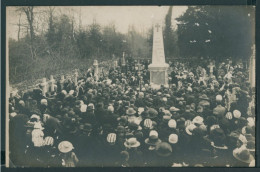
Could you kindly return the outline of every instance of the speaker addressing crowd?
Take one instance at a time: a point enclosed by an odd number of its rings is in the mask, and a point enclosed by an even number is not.
[[[10,167],[86,167],[90,166],[99,167],[115,166],[120,167],[149,167],[153,166],[168,167],[184,167],[188,166],[205,167],[255,167],[255,93],[248,81],[248,73],[246,67],[241,63],[236,64],[230,60],[222,62],[205,61],[206,65],[201,65],[176,62],[170,63],[169,86],[154,90],[149,84],[150,78],[148,68],[149,62],[143,61],[138,64],[134,60],[123,65],[110,66],[108,75],[99,71],[99,77],[95,77],[93,67],[76,79],[69,79],[64,82],[58,82],[44,94],[42,86],[22,94],[12,93],[9,100],[9,127]]]

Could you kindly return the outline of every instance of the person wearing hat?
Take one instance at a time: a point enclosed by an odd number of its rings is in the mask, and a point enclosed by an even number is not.
[[[172,117],[172,118],[176,120],[180,118],[180,116],[179,111],[181,110],[173,106],[172,105],[169,109],[170,113],[171,111]]]
[[[194,145],[192,147],[189,151],[186,156],[187,156],[188,162],[190,166],[195,166],[195,164],[199,164],[198,163],[206,165],[207,164],[210,162],[209,160],[211,156],[211,147],[209,142],[207,138],[207,130],[205,125],[203,124],[201,124],[192,130],[192,134],[190,139],[190,143]],[[198,123],[194,123],[197,125],[198,125]],[[189,158],[191,156],[194,158]],[[193,156],[190,154],[194,154]]]
[[[136,112],[133,108],[129,108],[126,110],[126,114],[129,116],[135,116]]]
[[[110,167],[114,165],[113,164],[119,160],[119,156],[121,151],[122,151],[121,146],[118,144],[121,142],[118,142],[119,140],[118,134],[114,133],[110,133],[106,135],[103,146],[99,148],[103,151],[100,152],[102,156],[100,156],[100,159],[102,159],[102,163],[106,168],[106,166]],[[97,161],[97,164],[101,162],[99,161],[101,160]],[[96,153],[94,152],[93,152],[94,154]]]
[[[63,135],[63,128],[59,119],[48,114],[43,114],[43,121],[45,128],[45,134],[49,136],[52,136],[54,138],[58,137],[62,137]]]
[[[213,113],[218,119],[219,117],[219,119],[224,117],[227,111],[226,108],[221,105],[221,102],[217,102],[217,106],[213,109]]]
[[[119,115],[118,115],[112,111],[111,110],[107,110],[104,115],[102,120],[103,125],[106,124],[110,124],[113,128],[117,128],[116,127],[118,123],[118,121]],[[111,105],[110,107],[112,107]]]
[[[206,94],[203,94],[200,96],[199,97],[200,100],[198,105],[199,105],[205,108],[205,107],[209,107],[210,105],[209,99]]]
[[[249,165],[254,159],[254,157],[247,148],[243,147],[239,147],[241,148],[237,148],[233,150],[233,160],[234,160],[231,165],[233,167],[249,167]]]
[[[39,110],[41,111],[41,114],[46,114],[44,113],[50,114],[49,104],[48,103],[47,99],[41,99],[40,104]]]
[[[13,116],[15,117],[10,118],[9,125],[9,139],[10,143],[9,147],[11,152],[10,153],[10,158],[11,158],[13,162],[17,163],[18,165],[26,163],[25,159],[23,158],[24,156],[24,148],[28,145],[32,146],[31,145],[32,143],[31,134],[34,125],[27,126],[27,123],[29,119],[27,115],[18,113],[17,111],[17,115]]]
[[[97,104],[97,108],[95,112],[96,120],[97,118],[98,123],[102,125],[104,121],[103,118],[106,112],[106,110],[104,108],[104,104],[102,101]]]
[[[138,107],[144,107],[145,105],[144,93],[143,92],[139,92],[138,97],[135,101],[135,106]]]
[[[58,146],[58,150],[60,151],[61,165],[64,167],[76,167],[78,162],[79,162],[79,160],[76,155],[73,151],[74,148],[71,142],[67,141],[64,141],[60,142]]]
[[[194,115],[195,114],[192,114],[190,109],[190,105],[186,105],[185,111],[182,115],[182,118],[183,116],[186,120],[190,120],[193,119]]]
[[[34,124],[34,130],[32,132],[32,141],[34,145],[34,147],[40,147],[44,146],[43,144],[44,142],[44,138],[43,140],[44,134],[42,130],[44,130],[44,129],[41,124],[42,123],[38,122]]]
[[[151,130],[149,134],[149,138],[145,139],[145,144],[148,145],[148,149],[151,150],[155,150],[156,143],[157,144],[161,142],[161,141],[158,137],[158,132],[154,130]]]
[[[43,163],[43,167],[57,167],[59,163],[59,157],[58,159],[57,149],[54,144],[55,141],[53,137],[47,136],[44,139],[44,145],[41,157],[41,159]]]
[[[156,160],[157,161],[155,161],[151,164],[149,165],[153,167],[159,166],[162,167],[169,167],[173,164],[174,160],[173,151],[172,147],[169,143],[165,142],[160,142],[162,143],[157,144],[155,150],[154,155],[155,153]]]
[[[142,152],[138,149],[141,144],[140,143],[135,137],[132,137],[128,139],[124,142],[124,144],[129,154],[129,165],[132,167],[142,167],[144,165],[143,152]]]
[[[126,151],[121,151],[119,156],[119,160],[114,164],[118,167],[130,167],[129,162],[128,164],[129,157],[129,153]]]
[[[26,151],[25,157],[28,164],[34,167],[41,166],[39,167],[43,166],[43,163],[42,158],[44,154],[43,149],[44,151],[44,132],[41,130],[44,130],[40,122],[34,124],[34,128],[31,134],[32,142],[33,143],[32,146],[30,145],[27,146]]]
[[[211,146],[214,153],[214,162],[213,160],[212,165],[217,163],[217,166],[225,166],[226,162],[228,162],[228,158],[227,160],[228,156],[229,158],[228,153],[230,152],[228,146],[227,148],[226,141],[227,143],[226,135],[223,130],[219,127],[215,128],[211,128],[211,129],[210,133],[209,138],[211,141]]]

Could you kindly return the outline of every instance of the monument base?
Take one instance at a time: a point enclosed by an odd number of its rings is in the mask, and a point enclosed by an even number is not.
[[[148,68],[150,72],[150,84],[153,89],[160,89],[161,85],[164,85],[165,87],[169,87],[168,82],[168,72],[167,72],[169,65],[165,63],[166,64],[150,64],[148,67]]]

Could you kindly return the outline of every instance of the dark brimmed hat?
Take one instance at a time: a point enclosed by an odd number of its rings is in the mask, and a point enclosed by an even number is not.
[[[117,133],[125,133],[125,127],[123,126],[118,126],[116,130]]]
[[[148,115],[148,117],[152,119],[152,118],[156,118],[158,116],[158,112],[153,108],[149,108],[147,111]]]
[[[84,130],[89,132],[92,131],[92,125],[89,123],[85,123],[84,126]]]
[[[249,164],[253,159],[254,161],[254,158],[250,153],[248,149],[242,148],[238,148],[233,151],[233,156],[238,160],[242,162],[247,163]]]
[[[165,142],[162,142],[156,145],[156,154],[163,157],[167,157],[171,155],[172,153],[172,148],[170,144]]]
[[[151,135],[153,136],[149,136],[149,138],[145,139],[145,143],[149,145],[154,146],[161,142],[161,140],[157,137],[159,136]]]
[[[154,130],[152,130],[151,132],[150,130],[149,138],[145,139],[145,143],[151,146],[155,146],[157,144],[161,142],[161,141],[158,137],[158,132]]]
[[[126,112],[127,115],[135,115],[136,113],[136,111],[132,108],[128,108]]]

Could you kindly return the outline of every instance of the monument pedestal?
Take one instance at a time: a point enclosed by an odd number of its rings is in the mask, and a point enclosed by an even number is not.
[[[148,67],[148,68],[150,72],[150,84],[153,89],[160,89],[161,85],[164,85],[165,87],[169,87],[168,82],[168,71],[169,65],[165,63],[166,64],[150,64]]]

